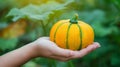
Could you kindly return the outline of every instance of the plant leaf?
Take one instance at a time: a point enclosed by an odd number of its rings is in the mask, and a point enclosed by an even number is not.
[[[11,20],[16,21],[19,19],[23,18],[27,18],[28,20],[37,21],[44,21],[44,25],[46,25],[46,22],[45,21],[49,19],[49,15],[54,13],[54,11],[56,11],[60,10],[65,9],[65,6],[73,1],[74,0],[69,0],[71,1],[67,0],[69,2],[67,2],[63,4],[53,1],[50,1],[44,4],[40,5],[36,5],[30,4],[27,6],[20,9],[16,8],[11,9],[9,13],[7,14],[7,18],[8,17],[12,16],[14,18]]]

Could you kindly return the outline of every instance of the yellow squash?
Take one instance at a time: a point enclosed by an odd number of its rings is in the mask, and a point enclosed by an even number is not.
[[[59,47],[67,49],[75,50],[79,50],[86,47],[91,44],[93,43],[94,39],[94,32],[91,26],[86,23],[83,22],[78,20],[77,18],[78,16],[77,14],[75,17],[70,20],[70,19],[65,20],[61,20],[59,21],[54,25],[53,26],[50,32],[50,40],[56,43]]]

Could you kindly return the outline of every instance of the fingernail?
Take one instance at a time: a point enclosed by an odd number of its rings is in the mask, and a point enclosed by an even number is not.
[[[101,47],[99,43],[97,42],[93,43],[96,45],[96,48]]]

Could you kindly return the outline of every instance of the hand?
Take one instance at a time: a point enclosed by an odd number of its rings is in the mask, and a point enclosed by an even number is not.
[[[95,42],[87,47],[88,48],[85,48],[79,51],[74,51],[67,49],[63,49],[59,47],[53,42],[52,43],[49,39],[49,37],[42,37],[40,38],[32,43],[34,43],[35,46],[36,44],[35,50],[36,48],[36,52],[37,56],[36,54],[37,58],[38,56],[43,57],[51,58],[62,61],[66,61],[71,59],[80,58],[86,55],[94,50],[99,47],[100,47],[99,43]]]
[[[42,37],[37,40],[22,47],[12,51],[8,53],[1,56],[0,59],[0,67],[19,67],[28,61],[36,57],[44,57],[51,58],[62,61],[66,61],[71,59],[80,58],[84,56],[97,48],[100,47],[99,43],[94,43],[88,46],[88,47],[83,49],[79,51],[74,51],[67,49],[63,49],[59,47],[53,42],[50,41],[48,37]]]

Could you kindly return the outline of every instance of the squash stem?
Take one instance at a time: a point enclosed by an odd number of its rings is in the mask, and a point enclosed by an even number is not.
[[[77,24],[78,22],[78,14],[73,15],[75,16],[70,20],[70,23]]]

